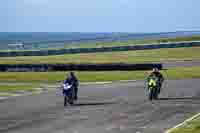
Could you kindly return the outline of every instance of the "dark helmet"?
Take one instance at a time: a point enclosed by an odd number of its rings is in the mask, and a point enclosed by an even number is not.
[[[74,76],[74,72],[70,72],[66,74],[66,75],[70,77]]]
[[[75,76],[74,72],[70,72],[69,74],[71,77],[75,77]]]
[[[160,70],[156,67],[154,67],[153,70],[153,72],[158,72]]]

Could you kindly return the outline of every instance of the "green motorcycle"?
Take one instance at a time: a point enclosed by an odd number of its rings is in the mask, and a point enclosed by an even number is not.
[[[147,84],[148,96],[148,97],[150,101],[153,100],[157,100],[158,98],[158,96],[160,92],[159,93],[160,87],[159,78],[155,76],[152,76],[148,77],[146,84]]]

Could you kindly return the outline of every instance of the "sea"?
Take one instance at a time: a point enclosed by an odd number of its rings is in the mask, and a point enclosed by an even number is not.
[[[124,41],[130,40],[149,39],[154,39],[170,37],[180,37],[185,36],[200,35],[200,31],[180,31],[176,32],[171,32],[151,33],[135,33],[115,32],[107,32],[103,33],[103,32],[99,33],[77,32],[0,32],[0,50],[7,50],[18,47],[19,45],[19,49],[22,47],[20,47],[23,43],[23,49],[35,49],[56,48],[62,48],[70,44],[77,45],[83,45],[89,43],[99,43],[103,42]]]

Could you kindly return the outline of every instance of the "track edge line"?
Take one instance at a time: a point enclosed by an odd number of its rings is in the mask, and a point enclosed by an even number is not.
[[[200,113],[197,113],[197,114],[187,119],[181,123],[177,125],[176,125],[173,127],[165,131],[164,133],[170,133],[174,130],[180,127],[193,120],[199,116],[200,116]]]

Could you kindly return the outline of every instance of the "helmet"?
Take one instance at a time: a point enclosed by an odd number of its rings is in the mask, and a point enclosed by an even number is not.
[[[74,77],[75,75],[73,71],[71,71],[70,74],[71,77]]]
[[[154,67],[153,70],[155,72],[159,71],[160,70],[156,67]]]

